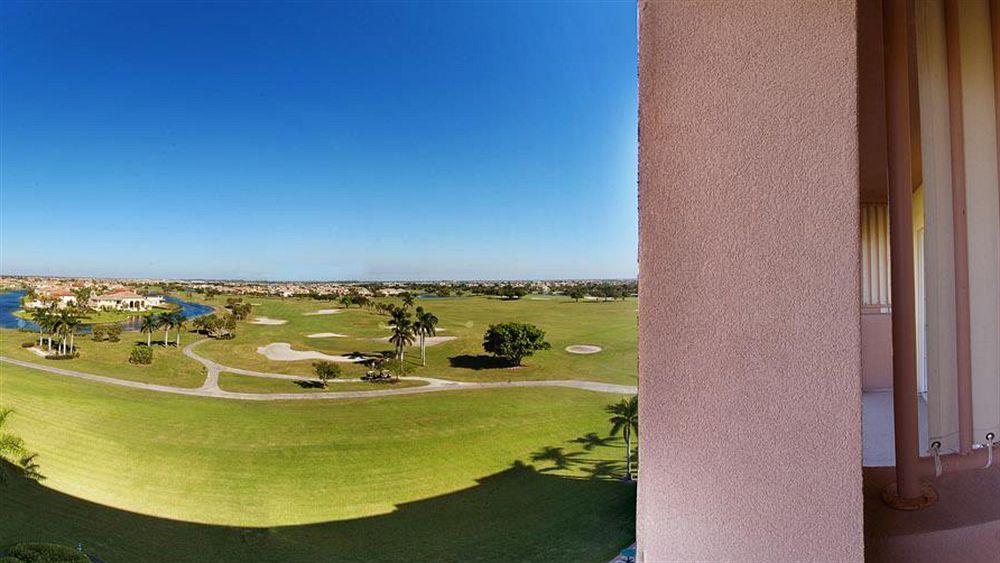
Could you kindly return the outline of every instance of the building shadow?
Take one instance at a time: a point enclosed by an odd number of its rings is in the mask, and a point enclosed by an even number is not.
[[[579,456],[563,456],[579,467],[590,466],[578,476],[557,475],[517,460],[504,470],[477,480],[474,486],[447,494],[398,505],[390,513],[368,517],[298,526],[256,527],[223,526],[173,520],[121,510],[70,496],[17,476],[0,487],[0,503],[5,517],[0,518],[0,549],[21,542],[51,542],[69,546],[83,545],[87,553],[110,563],[117,561],[295,561],[542,561],[553,562],[606,561],[634,540],[635,510],[635,486],[607,476],[614,471],[604,460],[588,462]],[[548,446],[538,452],[551,452],[539,458],[544,464],[562,459]]]

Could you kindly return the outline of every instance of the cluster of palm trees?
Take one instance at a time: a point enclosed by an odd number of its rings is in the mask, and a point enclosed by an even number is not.
[[[421,358],[421,365],[426,365],[426,337],[435,336],[438,319],[434,314],[418,306],[412,315],[409,309],[413,303],[412,295],[404,294],[403,299],[403,306],[399,307],[391,304],[377,304],[381,305],[388,305],[388,313],[390,317],[388,323],[392,330],[392,334],[389,340],[395,347],[395,354],[397,359],[403,361],[405,354],[405,347],[413,344],[414,340],[419,339]]]
[[[186,322],[186,318],[179,312],[175,311],[158,314],[150,315],[143,317],[140,332],[147,334],[147,346],[151,346],[153,333],[158,330],[163,329],[164,333],[163,343],[164,347],[169,345],[169,331],[176,328],[176,338],[175,345],[179,348],[182,330]]]
[[[77,329],[82,323],[83,316],[73,308],[59,309],[52,305],[51,307],[35,309],[31,312],[31,318],[39,328],[39,340],[38,345],[40,349],[47,342],[47,352],[53,352],[53,341],[55,340],[56,350],[59,355],[69,355],[75,353],[75,336]]]

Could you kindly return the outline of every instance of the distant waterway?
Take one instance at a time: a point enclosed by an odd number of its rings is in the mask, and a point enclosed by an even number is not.
[[[15,329],[21,329],[37,331],[38,327],[34,322],[17,317],[13,314],[21,309],[20,299],[27,293],[24,289],[0,293],[0,328]],[[164,296],[165,300],[180,307],[179,311],[186,319],[190,319],[213,312],[213,308],[202,304],[182,300],[172,296]],[[138,331],[141,324],[141,316],[134,316],[120,323],[125,331]],[[81,325],[81,332],[90,332],[90,325]]]

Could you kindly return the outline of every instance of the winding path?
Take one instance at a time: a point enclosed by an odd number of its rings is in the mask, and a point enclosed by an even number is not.
[[[188,345],[183,350],[184,354],[206,367],[206,379],[200,388],[186,388],[131,381],[66,369],[0,356],[2,362],[55,374],[137,389],[182,395],[256,401],[356,399],[360,398],[416,394],[467,389],[479,389],[521,387],[565,387],[597,392],[621,394],[636,394],[636,386],[621,385],[579,380],[548,380],[475,383],[414,376],[401,379],[427,382],[424,386],[395,389],[379,389],[368,391],[325,392],[307,393],[248,393],[223,391],[218,384],[219,373],[226,372],[248,376],[303,381],[312,381],[316,378],[248,370],[226,366],[197,354],[193,349],[207,339],[203,339]],[[334,379],[330,383],[334,384],[362,381],[356,378]]]

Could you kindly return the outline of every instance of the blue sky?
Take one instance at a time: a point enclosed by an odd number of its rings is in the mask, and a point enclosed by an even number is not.
[[[632,277],[636,274],[636,18],[634,2],[552,3],[179,3],[5,3],[0,4],[0,262],[2,273],[188,278],[315,279],[430,279]]]

